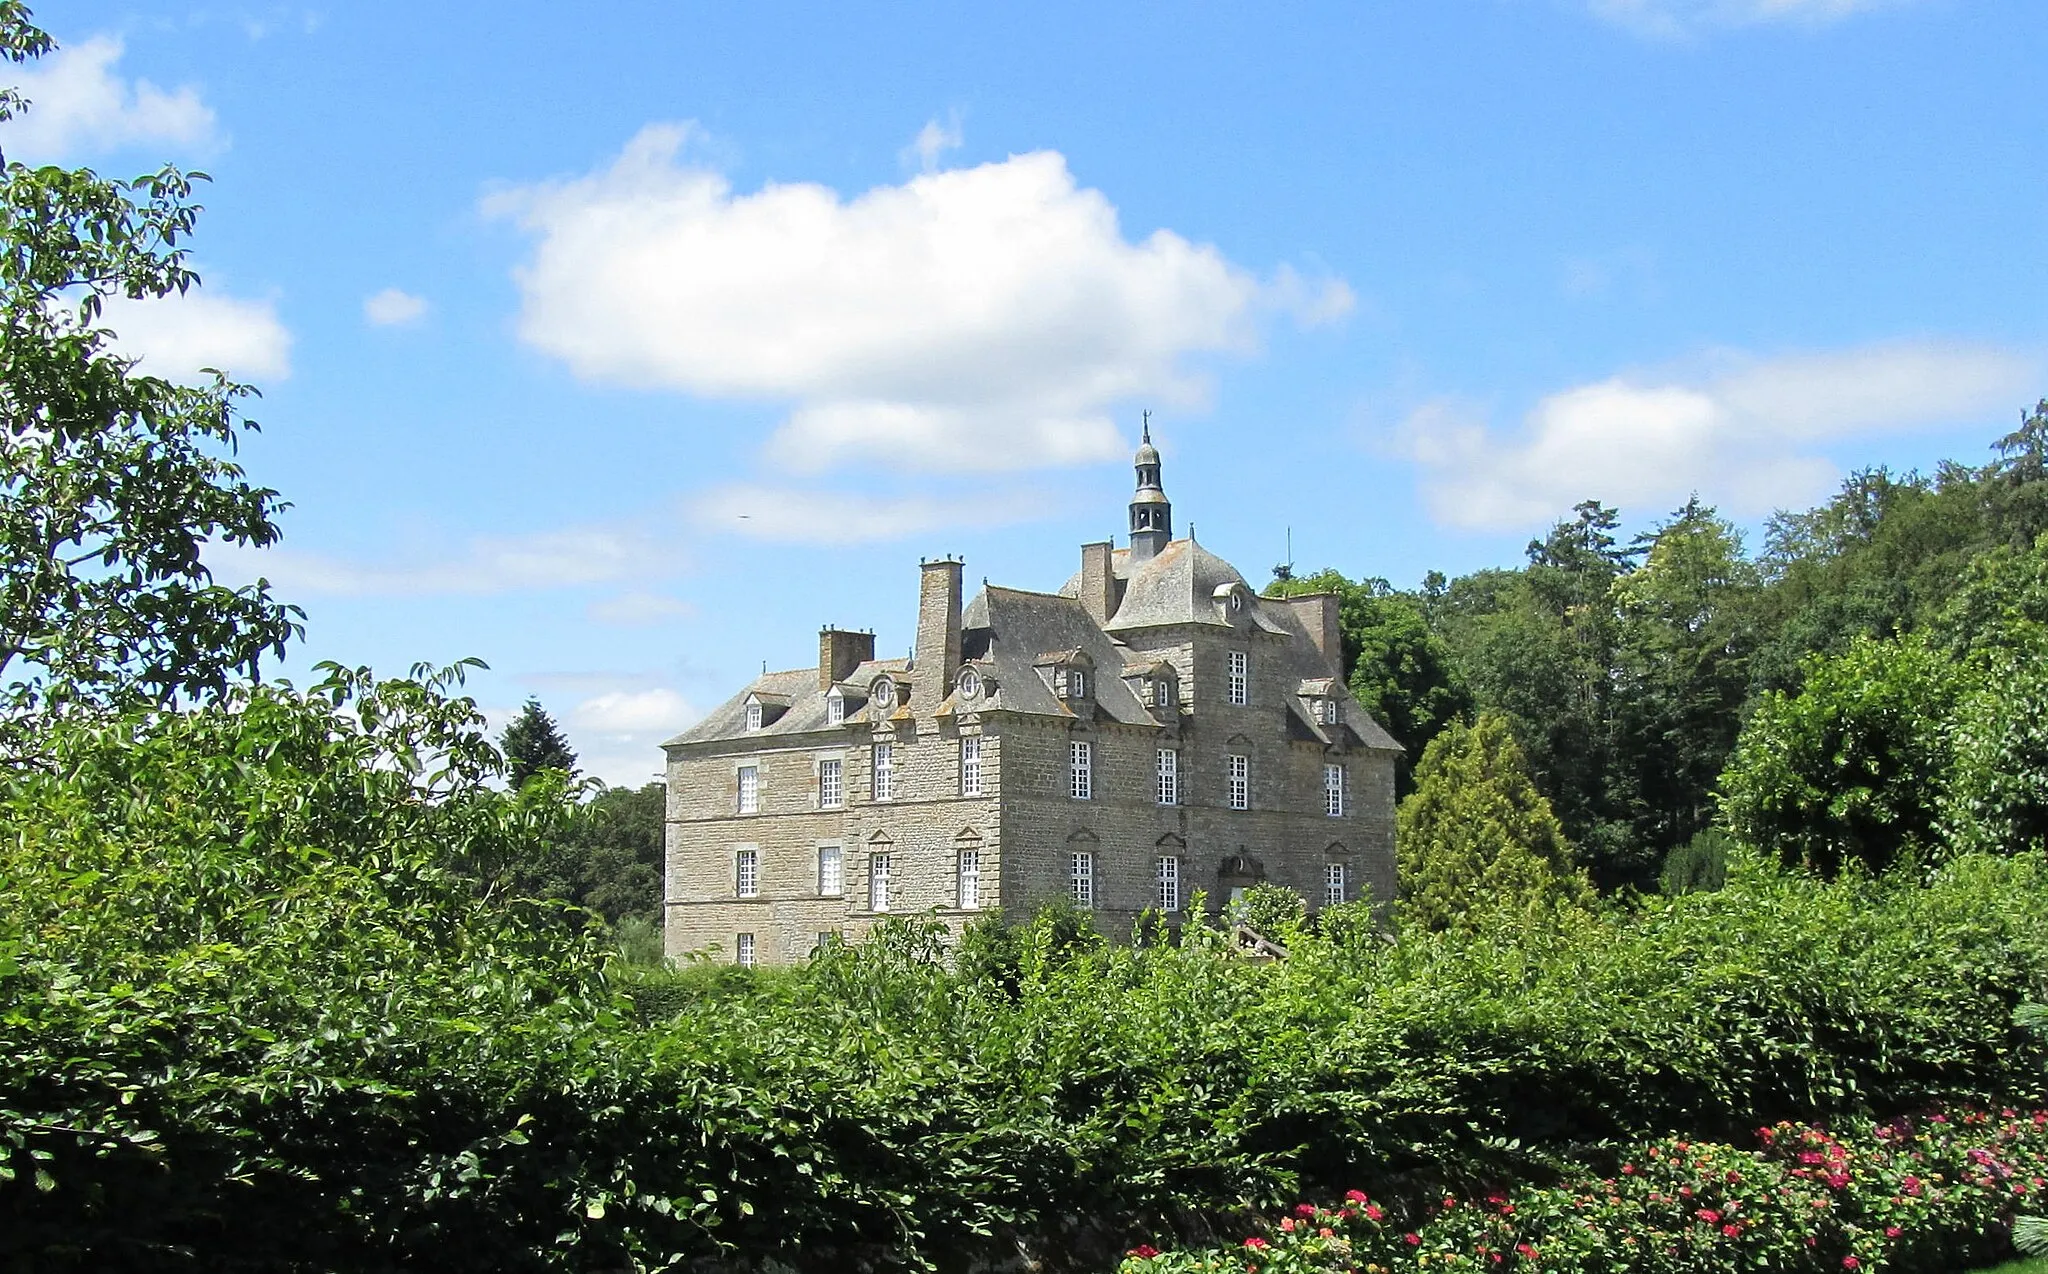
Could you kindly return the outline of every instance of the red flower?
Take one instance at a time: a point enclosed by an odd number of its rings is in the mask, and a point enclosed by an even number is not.
[[[1421,1242],[1419,1235],[1414,1233],[1408,1233],[1404,1235],[1404,1241],[1411,1246],[1419,1246]]]
[[[1147,1259],[1159,1256],[1161,1252],[1148,1244],[1142,1244],[1128,1251],[1127,1255],[1132,1258]]]
[[[1896,1226],[1889,1226],[1884,1230],[1885,1236],[1889,1239],[1896,1239],[1900,1237],[1902,1233],[1901,1228]]]
[[[1313,1217],[1317,1210],[1314,1205],[1307,1203],[1300,1203],[1294,1211],[1296,1215],[1302,1217]]]
[[[1280,1226],[1283,1232],[1292,1232],[1296,1227],[1295,1219],[1291,1217],[1281,1219]]]
[[[1347,1192],[1345,1196],[1346,1200],[1353,1203],[1364,1203],[1368,1202],[1368,1196],[1361,1191],[1354,1189]]]
[[[1843,1268],[1849,1270],[1855,1270],[1860,1268],[1861,1262],[1854,1255],[1844,1256],[1842,1263]]]
[[[1385,1213],[1376,1205],[1368,1204],[1364,1210],[1364,1214],[1369,1220],[1377,1222],[1383,1219]]]
[[[1713,1225],[1721,1222],[1721,1213],[1712,1209],[1703,1208],[1696,1212],[1697,1218],[1705,1224]]]
[[[1259,1250],[1267,1248],[1269,1245],[1267,1241],[1261,1237],[1257,1236],[1252,1236],[1243,1241],[1243,1246],[1250,1249]]]
[[[1738,1224],[1731,1223],[1721,1226],[1721,1232],[1726,1236],[1732,1238],[1737,1237],[1742,1233],[1742,1227]]]
[[[1636,1170],[1633,1164],[1624,1164],[1621,1169],[1622,1175],[1634,1175]]]
[[[1535,1247],[1527,1243],[1521,1243],[1516,1246],[1517,1253],[1527,1259],[1534,1260],[1538,1258],[1538,1252]]]

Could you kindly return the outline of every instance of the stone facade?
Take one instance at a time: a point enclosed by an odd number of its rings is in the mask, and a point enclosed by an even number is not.
[[[1175,540],[1150,437],[1139,451],[1130,548],[1083,545],[1081,569],[1058,594],[988,587],[963,606],[961,563],[947,559],[921,565],[917,638],[910,659],[875,660],[871,633],[822,631],[818,667],[766,674],[669,744],[664,946],[671,955],[698,950],[763,964],[801,960],[825,934],[857,939],[884,913],[936,914],[954,929],[994,909],[1019,918],[1045,899],[1068,895],[1092,909],[1103,932],[1122,936],[1148,907],[1179,918],[1198,889],[1219,909],[1234,892],[1262,879],[1296,888],[1317,908],[1336,897],[1385,901],[1394,896],[1393,763],[1400,748],[1342,686],[1335,596],[1260,599],[1236,571],[1189,539]]]

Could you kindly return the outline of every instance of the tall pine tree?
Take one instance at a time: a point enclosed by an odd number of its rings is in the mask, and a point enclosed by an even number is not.
[[[508,725],[501,736],[499,746],[507,761],[507,780],[515,792],[533,775],[542,769],[556,769],[572,774],[576,772],[577,758],[555,721],[542,707],[536,698],[528,697],[519,716]]]

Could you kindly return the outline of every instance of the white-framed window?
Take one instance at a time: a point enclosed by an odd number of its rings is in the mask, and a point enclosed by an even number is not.
[[[755,944],[755,935],[751,933],[738,933],[735,937],[735,958],[738,965],[750,968],[756,965]]]
[[[1150,706],[1160,709],[1168,708],[1174,706],[1174,682],[1167,678],[1157,678],[1151,681],[1151,695]]]
[[[1069,697],[1077,700],[1085,697],[1086,691],[1086,673],[1077,667],[1069,670],[1068,679]]]
[[[1236,810],[1249,809],[1249,756],[1240,754],[1228,754],[1227,759],[1228,798],[1229,808]]]
[[[1155,863],[1156,905],[1162,913],[1175,913],[1181,910],[1181,860],[1176,856],[1162,856],[1157,858]]]
[[[737,811],[742,814],[751,814],[759,811],[759,773],[757,765],[742,765],[737,769]]]
[[[977,735],[963,735],[960,740],[960,794],[964,797],[977,797],[983,794],[981,759],[981,737]]]
[[[746,730],[755,731],[761,729],[763,724],[763,706],[758,702],[749,702],[746,708]]]
[[[1228,655],[1228,675],[1227,680],[1228,702],[1233,705],[1246,705],[1248,701],[1248,655],[1241,651],[1230,651]]]
[[[979,849],[963,848],[958,851],[956,867],[956,901],[959,909],[977,909],[981,906]]]
[[[839,845],[820,845],[817,849],[817,890],[819,895],[829,897],[840,896],[844,891],[843,870],[843,851]]]
[[[843,725],[845,714],[845,701],[843,695],[836,687],[827,694],[826,701],[826,718],[829,725]]]
[[[875,801],[887,801],[893,799],[893,744],[889,742],[877,742],[872,745],[872,796]]]
[[[888,852],[871,852],[869,856],[869,909],[874,912],[886,912],[890,910],[891,856]]]
[[[1326,889],[1325,901],[1328,906],[1343,903],[1347,896],[1347,869],[1345,864],[1341,862],[1326,863],[1325,880]]]
[[[1070,777],[1070,794],[1074,800],[1092,800],[1092,745],[1086,741],[1076,741],[1071,744]]]
[[[818,773],[818,797],[819,807],[825,809],[840,808],[844,803],[844,776],[842,759],[833,757],[820,759]]]
[[[759,850],[753,847],[744,847],[737,850],[735,856],[735,892],[738,897],[747,898],[759,896]]]
[[[1338,702],[1336,698],[1332,697],[1321,700],[1320,706],[1322,723],[1330,725],[1338,724],[1340,719]]]
[[[1178,805],[1179,790],[1178,773],[1178,752],[1174,749],[1162,748],[1157,751],[1157,803],[1162,806]]]
[[[1090,851],[1077,851],[1072,854],[1070,869],[1070,886],[1072,899],[1077,906],[1086,909],[1094,907],[1094,865],[1095,855]]]
[[[1324,768],[1325,784],[1325,812],[1328,817],[1342,817],[1346,812],[1346,768],[1340,764],[1326,764]]]

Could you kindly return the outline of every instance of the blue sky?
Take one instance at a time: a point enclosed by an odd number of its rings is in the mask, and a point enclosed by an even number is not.
[[[2036,0],[1454,0],[1402,4],[941,6],[383,3],[340,6],[46,3],[37,14],[65,48],[24,78],[40,110],[0,131],[7,156],[131,172],[171,159],[212,173],[196,256],[207,285],[187,303],[112,312],[126,343],[164,373],[216,362],[264,389],[246,465],[293,502],[279,550],[218,561],[223,576],[266,575],[310,617],[296,672],[323,658],[392,669],[475,654],[493,667],[471,685],[496,714],[539,695],[600,777],[637,784],[660,767],[655,745],[761,669],[809,664],[821,623],[876,628],[884,652],[909,646],[919,555],[964,554],[970,579],[1055,589],[1075,567],[1078,542],[1121,532],[1139,410],[1151,408],[1179,523],[1261,583],[1291,534],[1296,564],[1395,580],[1503,563],[1579,498],[1601,497],[1642,527],[1695,490],[1745,524],[1822,497],[1849,468],[1976,459],[2048,385],[2043,257],[2048,237],[2048,101],[2038,89],[2048,10]]]

